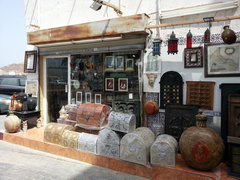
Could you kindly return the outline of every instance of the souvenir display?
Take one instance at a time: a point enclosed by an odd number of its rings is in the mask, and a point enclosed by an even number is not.
[[[188,48],[190,49],[186,48],[184,50],[184,68],[198,68],[203,67],[203,47],[196,47],[194,48]]]
[[[200,109],[206,109],[211,110],[213,109],[214,95],[214,90],[215,82],[211,82],[195,81],[187,81],[187,97],[186,104],[189,104],[198,105]]]
[[[177,40],[175,33],[174,35],[174,31],[173,30],[171,36],[170,34],[170,39],[168,41],[168,54],[173,54],[174,56],[175,52],[177,55],[178,51],[178,38]]]
[[[134,131],[136,127],[136,118],[134,114],[119,112],[112,111],[109,115],[108,120],[108,127],[113,130],[126,133],[129,133]]]
[[[59,144],[59,146],[62,142],[62,136],[64,132],[64,131],[69,130],[73,130],[74,128],[72,126],[63,124],[55,123],[48,123],[45,128],[44,131],[44,141],[47,142],[55,144]]]
[[[189,31],[187,34],[186,38],[187,42],[186,43],[186,47],[187,49],[192,48],[192,34],[190,30]]]
[[[152,53],[153,51],[153,56],[158,55],[160,56],[161,52],[160,53],[161,44],[162,40],[159,38],[157,38],[153,40],[153,48],[151,49],[153,49]]]
[[[99,104],[82,104],[78,107],[77,112],[76,120],[78,126],[88,129],[89,127],[90,129],[93,128],[98,129],[106,125],[108,116],[111,110],[110,106]]]
[[[165,109],[167,104],[183,104],[183,80],[181,76],[178,72],[172,71],[168,71],[162,75],[160,82],[160,108]]]
[[[178,140],[179,140],[180,137],[183,131],[187,128],[195,125],[196,123],[196,117],[195,117],[198,112],[198,106],[194,105],[168,105],[165,112],[165,133],[171,135]]]
[[[153,142],[155,138],[155,136],[151,130],[145,127],[141,127],[130,133],[126,134],[121,140],[120,145],[120,159],[139,164],[146,165],[149,161],[150,151],[150,147]]]
[[[85,133],[80,133],[79,137],[78,138],[78,150],[92,153],[96,154],[97,152],[96,143],[97,145],[98,135],[91,134]]]
[[[78,148],[78,140],[80,133],[78,132],[67,130],[65,130],[62,135],[62,138],[61,145],[65,147],[76,149]]]
[[[21,125],[21,121],[17,116],[12,113],[10,113],[10,115],[6,117],[6,119],[4,121],[4,126],[7,132],[11,133],[15,133],[16,132],[20,129]]]
[[[98,154],[109,157],[119,158],[120,154],[120,145],[121,135],[114,131],[109,129],[104,129],[99,132],[97,143],[97,154]]]
[[[165,134],[161,135],[159,135],[154,142],[151,147],[150,154],[151,160],[151,164],[165,166],[175,166],[176,160],[176,154],[178,151],[178,144],[175,138],[169,135]]]
[[[232,44],[236,42],[236,36],[235,32],[231,29],[230,29],[228,25],[227,25],[223,27],[224,31],[222,32],[221,36],[224,42],[228,44]]]
[[[223,141],[219,135],[213,130],[209,128],[206,128],[206,126],[207,116],[206,116],[202,114],[198,114],[197,116],[196,114],[196,120],[201,122],[197,123],[197,127],[191,127],[185,130],[182,134],[180,138],[179,145],[181,154],[187,165],[193,168],[200,170],[210,170],[218,166],[222,159],[224,151],[224,146]]]
[[[204,43],[210,43],[211,36],[209,28],[206,28],[208,29],[204,32],[204,36],[203,39]]]

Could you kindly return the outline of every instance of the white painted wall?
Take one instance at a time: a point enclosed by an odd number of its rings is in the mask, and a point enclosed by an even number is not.
[[[97,11],[92,10],[90,7],[93,1],[91,0],[25,0],[26,10],[26,23],[27,25],[31,24],[36,25],[43,29],[87,22],[117,17],[116,13],[111,9],[103,6],[101,10]],[[184,82],[189,81],[212,81],[216,82],[215,88],[214,107],[214,111],[220,111],[220,104],[221,99],[220,94],[219,84],[224,83],[240,83],[240,77],[216,78],[204,78],[204,68],[184,69],[183,52],[185,45],[179,45],[179,53],[176,55],[168,55],[166,46],[162,47],[161,60],[162,58],[161,71],[162,74],[167,71],[177,71],[182,75]],[[119,7],[122,11],[124,16],[132,15],[138,13],[145,13],[150,15],[149,24],[156,24],[156,15],[151,13],[156,12],[156,0],[110,0],[111,3]],[[178,26],[174,27],[162,28],[160,31],[161,38],[166,41],[169,37],[173,29],[177,37],[185,37],[189,29],[190,29],[193,35],[203,35],[209,24],[193,24],[195,25]],[[221,17],[239,15],[240,13],[240,8],[235,9],[207,13],[175,18],[162,20],[161,23],[172,23],[196,20],[200,20],[204,17],[212,16],[216,18]],[[165,0],[159,0],[159,10],[164,11],[179,8],[200,5],[208,3],[227,2],[229,0],[201,0],[187,1]],[[214,34],[221,33],[222,29],[225,24],[229,24],[231,28],[236,32],[240,32],[240,20],[233,20],[231,21],[221,22],[212,24],[211,32]],[[36,28],[28,26],[27,30],[29,31],[36,30]],[[186,98],[186,82],[184,88],[184,101]],[[156,31],[154,28],[152,38],[156,37]],[[204,44],[194,44],[193,47],[202,46]],[[35,1],[37,1],[36,7],[35,5]],[[33,47],[27,47],[30,49]]]

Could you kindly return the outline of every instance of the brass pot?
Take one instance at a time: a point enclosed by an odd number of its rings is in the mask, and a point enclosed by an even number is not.
[[[234,31],[230,29],[228,25],[223,27],[224,31],[222,32],[221,36],[224,42],[228,44],[231,44],[236,42],[236,35]]]

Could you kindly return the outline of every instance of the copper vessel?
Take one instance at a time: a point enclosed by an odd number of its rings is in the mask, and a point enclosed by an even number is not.
[[[228,25],[223,27],[224,31],[222,32],[221,36],[224,42],[228,44],[231,44],[236,42],[236,35],[234,31],[230,29]]]

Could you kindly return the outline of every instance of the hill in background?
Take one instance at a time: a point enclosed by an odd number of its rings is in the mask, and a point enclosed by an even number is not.
[[[11,64],[6,66],[0,67],[0,75],[20,75],[24,74],[24,63],[20,63],[16,64]]]

